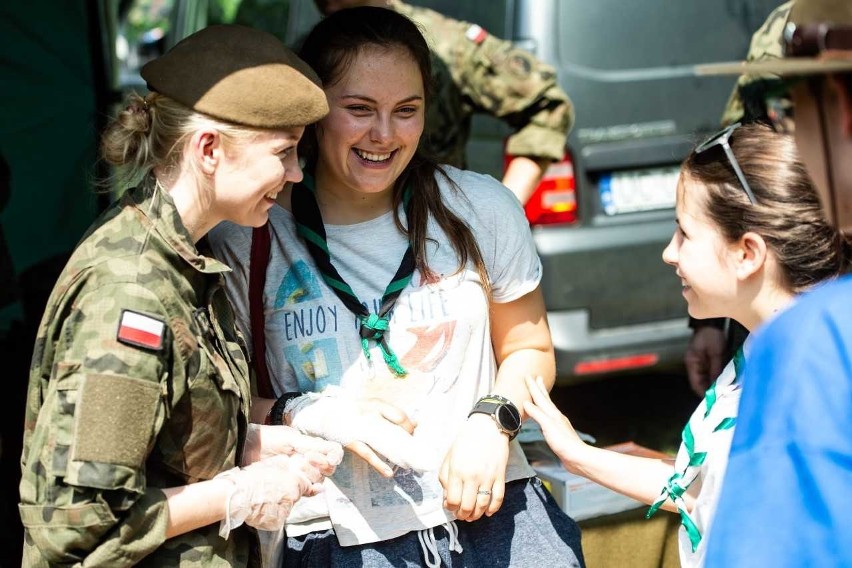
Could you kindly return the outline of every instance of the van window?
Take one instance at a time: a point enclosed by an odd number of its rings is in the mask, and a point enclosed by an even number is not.
[[[554,45],[543,46],[554,51],[543,55],[556,63],[560,82],[571,97],[577,112],[572,139],[581,144],[670,135],[685,135],[716,130],[733,81],[732,77],[695,77],[692,67],[699,63],[741,59],[745,54],[751,35],[774,6],[776,0],[752,0],[744,2],[671,2],[664,0],[644,0],[640,2],[626,2],[622,0],[563,0],[556,3],[556,17],[548,30],[529,30],[536,33],[558,38]]]

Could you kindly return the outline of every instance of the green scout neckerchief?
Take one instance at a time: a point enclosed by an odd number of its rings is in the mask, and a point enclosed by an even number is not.
[[[325,282],[334,292],[343,303],[358,319],[362,349],[367,359],[370,360],[369,341],[373,340],[378,344],[387,365],[395,375],[402,377],[407,374],[385,338],[385,334],[389,327],[389,314],[401,292],[408,285],[415,267],[414,254],[410,242],[399,267],[384,292],[378,314],[370,313],[357,297],[351,288],[340,275],[331,261],[323,220],[315,197],[315,183],[313,177],[306,172],[302,182],[294,185],[291,198],[292,212],[296,222],[298,234],[304,241]],[[410,209],[411,193],[410,186],[406,186],[403,192],[403,204],[406,215],[410,220]]]
[[[695,452],[696,445],[692,425],[693,419],[690,420],[682,431],[682,441],[687,452],[688,462],[681,470],[676,469],[668,480],[659,497],[650,507],[645,518],[650,518],[669,498],[675,504],[691,544],[694,553],[703,537],[686,509],[686,505],[682,497],[692,483],[698,476],[700,468],[707,456],[707,452]],[[706,391],[704,399],[705,411],[701,419],[707,420],[717,399],[717,381]],[[735,376],[730,386],[736,385],[740,382],[744,367],[743,347],[740,347],[734,356]],[[735,427],[736,417],[729,416],[721,419],[712,430],[712,433],[729,429]]]

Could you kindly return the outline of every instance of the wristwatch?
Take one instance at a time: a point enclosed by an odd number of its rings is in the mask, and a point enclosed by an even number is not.
[[[516,437],[521,428],[521,418],[519,410],[511,400],[498,395],[490,394],[478,400],[470,412],[469,417],[474,414],[481,413],[491,415],[500,430],[504,433],[508,435],[510,441]]]
[[[287,403],[294,398],[300,397],[303,393],[296,391],[286,393],[277,399],[268,412],[264,421],[264,425],[284,425],[284,416]]]

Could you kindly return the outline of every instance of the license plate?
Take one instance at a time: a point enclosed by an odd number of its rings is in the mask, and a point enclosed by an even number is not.
[[[609,215],[668,208],[674,208],[676,200],[676,190],[680,167],[669,167],[617,172],[600,176],[599,187],[602,206],[605,213]]]

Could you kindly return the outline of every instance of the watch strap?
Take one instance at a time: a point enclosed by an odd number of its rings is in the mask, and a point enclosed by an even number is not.
[[[297,391],[286,393],[279,397],[271,407],[266,417],[265,424],[270,425],[283,425],[283,419],[287,403],[291,400],[302,395],[302,393]]]
[[[493,395],[489,394],[479,399],[470,412],[468,416],[479,413],[490,415],[494,420],[500,431],[508,435],[510,441],[516,437],[520,430],[520,413],[512,401],[499,395]],[[498,415],[502,407],[510,407],[513,415],[517,417],[517,428],[512,429],[503,424]]]

